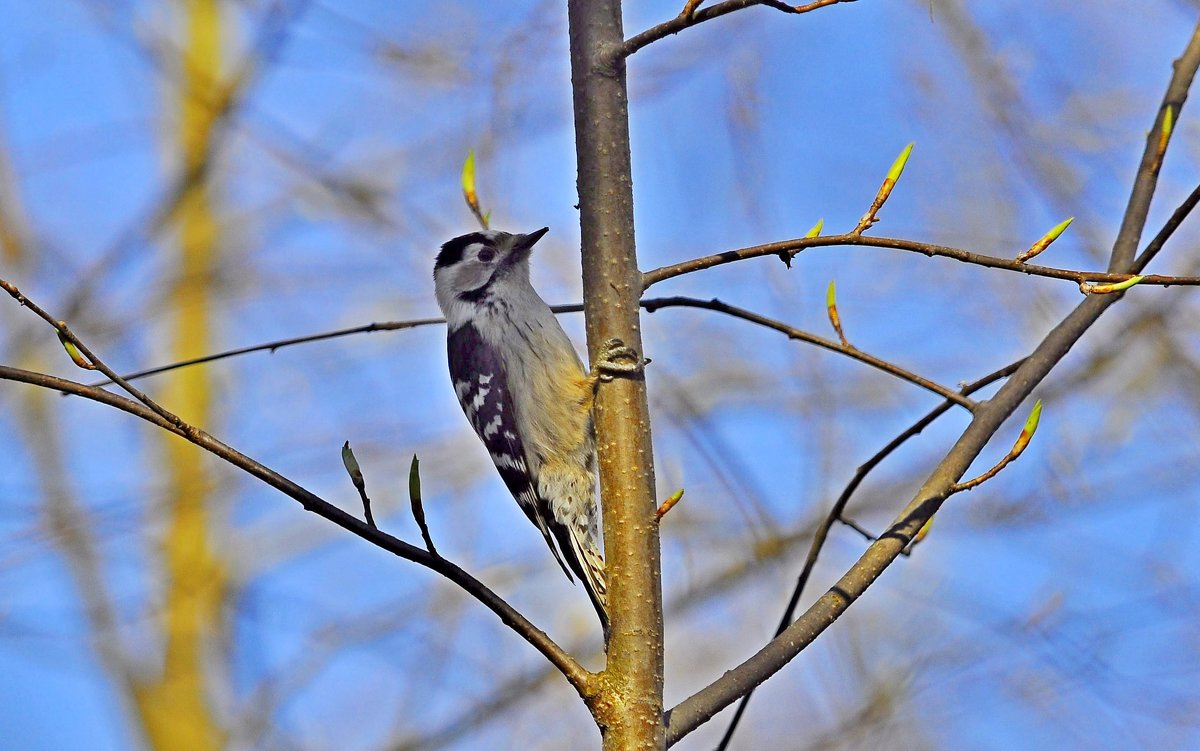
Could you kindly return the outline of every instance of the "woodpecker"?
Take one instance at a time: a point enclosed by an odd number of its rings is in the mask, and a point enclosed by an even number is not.
[[[486,447],[504,483],[530,521],[537,527],[568,579],[574,574],[583,584],[607,635],[608,627],[605,566],[601,551],[596,484],[596,457],[592,408],[597,381],[639,371],[645,361],[615,338],[605,343],[596,367],[588,372],[554,314],[530,284],[529,260],[533,246],[549,231],[545,228],[523,235],[491,230],[470,233],[449,240],[440,249],[434,267],[435,293],[448,325],[448,366],[456,396],[471,426]]]

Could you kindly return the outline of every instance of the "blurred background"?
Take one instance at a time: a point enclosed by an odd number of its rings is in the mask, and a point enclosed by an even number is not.
[[[437,315],[430,270],[439,244],[475,226],[460,196],[459,171],[468,148],[477,150],[480,199],[499,229],[552,228],[535,253],[534,282],[552,304],[580,300],[578,223],[564,2],[509,2],[0,0],[0,274],[67,323],[111,365],[126,372],[220,350],[348,326]],[[598,733],[573,691],[490,612],[429,572],[379,551],[190,446],[112,409],[14,383],[0,386],[0,749],[549,749],[598,747]],[[642,49],[629,64],[639,257],[644,270],[724,249],[801,236],[821,217],[828,233],[851,229],[906,142],[917,147],[873,234],[936,242],[1011,258],[1068,215],[1076,223],[1042,258],[1049,266],[1103,268],[1158,101],[1200,11],[1197,0],[1124,2],[919,0],[841,4],[799,17],[751,7]],[[756,694],[734,749],[1191,748],[1200,746],[1200,489],[1196,482],[1200,371],[1195,290],[1136,288],[1094,328],[1038,391],[1046,410],[1030,450],[994,480],[947,503],[926,542],[894,565],[851,611]],[[688,491],[664,524],[668,706],[701,688],[771,637],[818,523],[858,466],[940,400],[850,360],[707,311],[668,309],[644,317],[660,495]],[[356,515],[362,510],[338,457],[343,440],[354,444],[382,528],[415,542],[405,489],[410,457],[421,456],[426,510],[435,543],[597,669],[599,637],[585,594],[567,582],[502,485],[455,403],[445,368],[443,328],[355,336],[227,360],[143,381],[166,406]],[[955,388],[1021,357],[1081,299],[1075,285],[872,248],[821,248],[799,255],[790,271],[770,257],[666,281],[651,293],[716,297],[828,337],[824,290],[835,279],[844,329],[855,346]],[[870,530],[887,525],[967,422],[958,409],[888,459],[859,490],[846,514]],[[10,301],[0,305],[0,362],[85,381],[45,325]],[[1196,184],[1200,129],[1188,107],[1167,157],[1148,236]],[[866,545],[853,529],[835,526],[804,602],[821,594]],[[1151,268],[1155,273],[1200,274],[1195,230],[1186,225]],[[683,2],[626,2],[627,36],[676,15]],[[1031,405],[1025,405],[979,459],[976,475],[1008,451]],[[712,748],[729,712],[682,741],[680,749]],[[563,319],[582,349],[582,318]]]

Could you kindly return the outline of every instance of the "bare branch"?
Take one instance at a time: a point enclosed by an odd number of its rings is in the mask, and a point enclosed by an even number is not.
[[[932,392],[970,411],[975,411],[976,403],[962,394],[902,368],[892,363],[870,355],[848,344],[842,344],[795,328],[745,309],[727,304],[717,299],[707,300],[683,297],[643,299],[642,305],[649,312],[668,307],[689,307],[715,311],[757,324],[785,334],[790,338],[804,341],[847,356]]]
[[[446,321],[441,318],[427,318],[396,322],[374,323],[315,334],[279,340],[230,350],[134,372],[123,376],[126,381],[135,380],[185,367],[213,362],[246,354],[263,351],[273,352],[291,346],[357,334],[381,331],[400,330],[442,324]],[[112,384],[111,379],[89,385],[100,387]]]
[[[1135,177],[1133,192],[1126,208],[1108,266],[1109,271],[1120,271],[1130,267],[1134,263],[1136,250],[1142,235],[1170,136],[1174,129],[1173,124],[1176,120],[1191,86],[1195,71],[1190,58],[1200,54],[1195,36],[1182,57],[1174,61],[1176,73],[1172,80],[1167,93],[1155,116],[1153,127],[1148,132],[1142,159]],[[1190,72],[1181,74],[1190,68]]]
[[[305,508],[391,553],[441,574],[496,613],[502,621],[543,654],[586,700],[593,690],[594,677],[547,635],[481,582],[451,562],[400,540],[369,525],[175,415],[127,383],[101,360],[62,323],[24,296],[10,283],[0,278],[0,287],[53,326],[104,374],[131,393],[137,402],[101,389],[46,375],[0,365],[0,380],[13,380],[80,396],[115,407],[180,436],[298,501]]]
[[[1175,210],[1164,225],[1133,263],[1131,270],[1135,273],[1142,271],[1149,263],[1162,249],[1165,244],[1186,218],[1200,202],[1200,185],[1197,185],[1179,206]],[[1146,276],[1142,280],[1151,279],[1154,277]]]
[[[697,9],[704,0],[688,0],[680,14],[674,18],[640,33],[626,40],[618,51],[620,58],[628,57],[647,45],[695,25],[748,7],[761,5],[792,14],[802,14],[835,4],[855,2],[857,0],[819,0],[796,6],[774,0],[726,0],[709,7]]]
[[[22,306],[28,309],[48,323],[57,333],[59,341],[65,346],[73,347],[76,351],[71,354],[72,360],[77,362],[79,354],[88,364],[87,370],[97,370],[109,378],[111,382],[120,386],[135,399],[167,421],[179,428],[183,425],[183,421],[158,405],[144,393],[131,385],[112,370],[103,362],[72,332],[64,321],[58,320],[20,292],[17,287],[4,279],[0,279],[0,287]]]
[[[443,318],[426,318],[405,321],[374,323],[315,334],[279,340],[235,349],[143,370],[123,376],[126,382],[182,368],[261,351],[273,351],[296,345],[364,333],[399,330],[444,324]],[[775,254],[789,259],[800,251],[791,246],[818,237],[820,223],[803,239],[741,249],[657,269],[643,274],[643,288],[672,277],[737,260]],[[1197,185],[1179,206],[1137,259],[1132,270],[1141,271],[1157,254],[1186,218],[1200,202],[1200,185]],[[1141,277],[1141,284],[1159,284],[1170,287],[1172,283],[1193,285],[1200,281],[1200,277],[1170,277],[1147,275]],[[1111,283],[1125,282],[1133,277],[1129,274],[1094,274],[1083,272],[1064,272]],[[968,262],[976,262],[956,254],[975,255],[954,249],[937,246],[926,246],[935,250],[926,255],[943,255]],[[552,310],[559,314],[583,311],[582,303],[552,305]],[[887,247],[877,241],[902,243],[907,242],[885,238],[863,238],[864,242],[847,244]],[[1018,258],[1012,262],[1013,270],[1060,271],[1039,267],[1028,267]],[[641,300],[641,306],[649,310],[664,299],[683,299],[679,298],[651,298]],[[924,253],[919,243],[912,243],[911,250]],[[112,380],[90,384],[95,387],[110,385]],[[801,249],[825,243],[806,244]],[[781,250],[770,250],[777,246],[788,246]],[[939,251],[953,251],[954,255],[943,254]],[[729,258],[729,253],[746,255]],[[1059,275],[1055,278],[1071,278]]]
[[[723,566],[700,581],[694,582],[664,607],[669,621],[673,621],[693,612],[718,597],[736,590],[758,573],[784,560],[808,536],[807,525],[802,525],[801,529],[780,532],[771,544],[758,546],[745,552],[745,556]],[[517,702],[531,700],[531,693],[553,675],[553,670],[545,665],[506,681],[492,690],[479,703],[467,708],[440,728],[420,737],[386,746],[393,751],[431,751],[448,745],[469,730],[503,717]],[[600,647],[589,640],[572,645],[571,653],[596,654],[601,652]]]
[[[794,256],[809,248],[832,246],[859,246],[883,248],[917,253],[932,257],[944,257],[970,264],[1031,275],[1072,281],[1077,285],[1084,282],[1117,283],[1128,281],[1133,275],[1126,273],[1080,271],[1027,264],[1011,259],[976,253],[952,247],[903,239],[850,234],[798,238],[737,249],[689,260],[643,273],[643,289],[665,280],[709,268],[747,259],[784,254]],[[1200,286],[1200,277],[1186,276],[1145,275],[1140,284],[1144,286]]]
[[[724,303],[717,299],[707,300],[678,296],[663,298],[648,298],[640,301],[640,306],[650,312],[667,307],[688,307],[712,310],[776,330],[793,339],[807,342],[852,358],[919,386],[970,410],[974,409],[974,402],[955,391],[884,360],[867,354],[845,341],[844,335],[838,332],[843,340],[840,344],[749,311]],[[258,351],[271,351],[299,344],[376,331],[400,330],[444,323],[443,319],[430,319],[375,323],[328,332],[270,342],[236,349],[144,370],[124,377],[126,381]],[[555,313],[581,312],[583,305],[577,303],[552,306]],[[92,386],[107,386],[112,381],[105,381]]]

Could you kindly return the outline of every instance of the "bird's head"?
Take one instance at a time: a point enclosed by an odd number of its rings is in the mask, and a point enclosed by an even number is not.
[[[435,261],[434,275],[436,294],[444,311],[456,303],[485,300],[494,285],[510,280],[529,282],[528,260],[533,247],[540,238],[549,231],[544,227],[528,234],[515,234],[494,230],[475,232],[456,237],[444,243]]]

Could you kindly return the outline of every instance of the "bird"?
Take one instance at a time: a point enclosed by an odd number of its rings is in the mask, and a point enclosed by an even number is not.
[[[569,580],[580,579],[607,635],[609,627],[605,562],[601,552],[600,517],[596,486],[596,453],[592,409],[598,381],[638,371],[645,361],[616,338],[604,342],[595,367],[586,371],[575,348],[553,312],[531,285],[529,261],[533,247],[549,230],[545,227],[524,235],[488,229],[458,236],[442,244],[433,271],[436,298],[447,322],[447,358],[452,385],[463,412],[488,451],[498,473],[523,512],[537,528]]]

